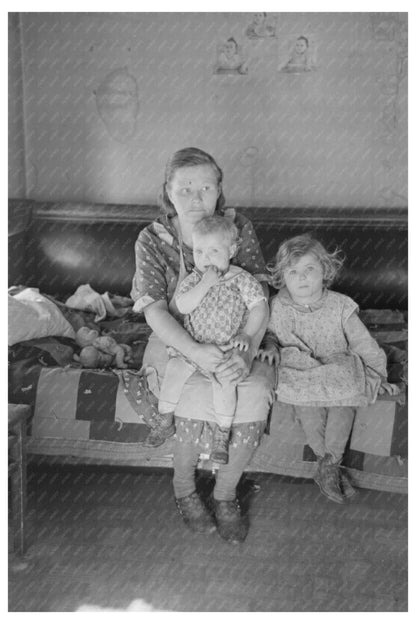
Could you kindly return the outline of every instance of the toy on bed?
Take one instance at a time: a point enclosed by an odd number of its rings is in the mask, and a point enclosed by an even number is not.
[[[114,366],[117,368],[128,368],[128,362],[132,362],[132,351],[131,347],[125,344],[119,344],[111,336],[100,336],[97,330],[84,326],[79,329],[76,333],[76,342],[81,348],[80,355],[74,355],[74,359],[82,364],[83,368],[108,368]]]

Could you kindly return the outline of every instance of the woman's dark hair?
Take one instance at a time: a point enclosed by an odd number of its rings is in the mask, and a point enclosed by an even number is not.
[[[177,151],[173,154],[166,164],[164,181],[159,198],[159,205],[162,213],[171,216],[176,215],[176,211],[172,203],[169,198],[167,191],[167,187],[173,178],[177,170],[184,167],[189,167],[203,165],[207,165],[211,166],[215,174],[220,192],[217,201],[215,213],[223,216],[225,207],[225,198],[222,191],[222,186],[223,174],[221,169],[211,155],[198,148],[192,147],[188,147]]]
[[[297,41],[302,40],[304,41],[307,47],[309,47],[309,43],[308,38],[307,38],[304,36],[299,36],[297,39]]]

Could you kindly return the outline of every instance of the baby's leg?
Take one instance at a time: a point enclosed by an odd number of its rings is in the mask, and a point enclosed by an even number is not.
[[[162,385],[160,391],[158,409],[161,414],[173,413],[179,401],[184,386],[189,377],[195,372],[196,368],[189,362],[180,357],[171,357],[168,362],[166,368]]]
[[[211,460],[217,463],[224,464],[228,463],[228,451],[230,432],[235,413],[237,400],[237,392],[235,384],[230,384],[222,385],[214,378],[212,379],[213,397],[213,402],[217,425],[215,432],[212,451],[210,456]]]

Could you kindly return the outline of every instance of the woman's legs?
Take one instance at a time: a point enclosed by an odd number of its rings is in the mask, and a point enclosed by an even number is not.
[[[204,505],[196,492],[195,471],[200,452],[197,446],[193,444],[186,444],[176,441],[173,460],[174,468],[174,473],[173,484],[177,507],[182,517],[185,524],[194,532],[209,534],[215,531],[215,525],[212,517]]]
[[[213,493],[214,499],[221,501],[233,501],[236,497],[236,489],[244,470],[248,464],[254,452],[255,448],[249,448],[245,445],[241,444],[236,448],[231,444],[229,450],[229,460],[228,464],[219,466]]]
[[[174,470],[173,483],[174,492],[176,498],[182,498],[187,496],[194,492],[196,487],[195,480],[195,472],[201,450],[196,445],[191,443],[187,444],[176,441],[173,454],[173,466]]]

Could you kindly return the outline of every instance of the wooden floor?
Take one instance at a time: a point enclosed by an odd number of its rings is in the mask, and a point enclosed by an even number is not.
[[[407,611],[407,498],[403,495],[361,490],[357,499],[344,507],[322,498],[313,482],[260,474],[246,476],[240,491],[251,525],[246,543],[235,546],[227,544],[216,534],[201,537],[188,532],[176,510],[171,487],[171,470],[143,471],[138,470],[45,466],[29,466],[29,550],[23,560],[9,553],[9,611],[58,612],[94,609],[139,610],[144,602],[157,610],[178,611],[241,611],[246,612],[319,611]],[[203,494],[207,494],[213,482],[206,473],[197,483]]]

